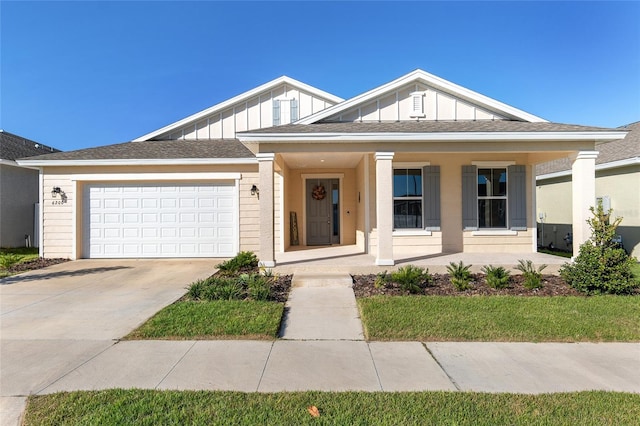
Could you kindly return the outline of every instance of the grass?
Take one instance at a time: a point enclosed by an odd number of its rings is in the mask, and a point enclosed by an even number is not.
[[[180,301],[166,307],[129,335],[124,339],[172,339],[176,340],[189,339],[199,340],[214,339],[253,339],[268,340],[276,338],[283,313],[284,304],[275,302],[245,301],[233,300],[231,301]]]
[[[333,425],[337,424],[386,425],[442,424],[469,425],[494,425],[498,424],[525,425],[551,424],[556,425],[635,425],[640,417],[640,394],[595,391],[538,395],[436,392],[391,393],[373,392],[343,392],[252,393],[197,391],[117,390],[63,393],[29,397],[24,425],[95,425],[99,424],[112,425],[128,424],[145,425],[168,424],[210,425],[245,424]],[[306,409],[313,405],[319,409],[320,417],[312,417]]]
[[[39,258],[39,249],[36,247],[19,247],[17,248],[0,248],[0,256],[7,255],[16,255],[18,259],[17,263],[23,263],[29,261],[34,260]],[[5,270],[0,267],[0,278],[7,277],[16,274]]]
[[[537,251],[540,253],[548,254],[566,258],[571,258],[572,256],[572,252],[558,249],[550,249],[543,247],[539,247]]]
[[[475,297],[409,296],[376,296],[357,300],[367,339],[374,340],[482,341],[573,342],[640,341],[640,296],[548,297],[482,296]]]

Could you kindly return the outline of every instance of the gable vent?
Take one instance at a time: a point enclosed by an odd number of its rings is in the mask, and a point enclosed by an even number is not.
[[[424,106],[424,100],[425,92],[411,92],[410,95],[412,99],[412,105],[410,115],[410,117],[415,118],[425,117]]]

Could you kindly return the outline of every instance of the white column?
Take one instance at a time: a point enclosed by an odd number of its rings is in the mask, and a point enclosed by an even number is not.
[[[275,267],[274,238],[274,165],[275,153],[258,153],[256,156],[258,160],[259,168],[259,195],[260,217],[259,259],[262,266],[271,267]]]
[[[590,238],[590,229],[587,223],[587,219],[591,217],[590,207],[595,206],[595,161],[598,155],[598,151],[582,151],[572,157],[572,194],[573,234],[573,250],[574,258],[577,254],[580,246]]]
[[[393,173],[392,160],[394,156],[394,152],[375,152],[376,168],[376,216],[378,240],[376,260],[376,265],[387,266],[394,266],[393,251]]]

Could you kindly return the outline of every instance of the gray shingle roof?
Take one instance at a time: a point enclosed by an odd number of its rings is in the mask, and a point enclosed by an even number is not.
[[[476,121],[413,121],[373,122],[324,122],[305,125],[301,124],[290,124],[242,132],[238,135],[246,133],[253,134],[268,134],[275,133],[286,134],[333,133],[438,133],[461,132],[575,132],[586,131],[593,132],[614,130],[605,128],[566,124],[543,122],[529,122],[502,120],[480,120]]]
[[[1,130],[0,131],[0,159],[13,161],[19,158],[30,157],[55,152],[60,152],[57,149],[47,146],[35,141]]]
[[[240,142],[234,138],[226,140],[176,140],[129,142],[52,154],[29,158],[28,160],[134,160],[159,159],[192,159],[211,158],[219,159],[252,158],[256,156]]]
[[[595,148],[599,153],[596,164],[604,164],[616,161],[634,158],[640,158],[640,121],[624,126],[619,127],[615,130],[625,130],[629,131],[624,139],[607,142],[597,142]],[[536,175],[542,175],[570,170],[571,164],[569,158],[563,158],[540,164],[536,166]]]

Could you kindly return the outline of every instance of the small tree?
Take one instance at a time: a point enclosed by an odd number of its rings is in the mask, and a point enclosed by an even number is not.
[[[605,212],[600,201],[597,206],[589,208],[593,217],[587,220],[592,234],[589,240],[580,246],[579,253],[574,262],[563,265],[559,273],[566,282],[578,290],[590,294],[610,293],[615,294],[622,294],[630,292],[640,284],[633,277],[632,268],[636,260],[628,255],[622,248],[618,247],[614,241],[617,226],[621,223],[622,217],[617,217],[611,222],[612,210]]]

